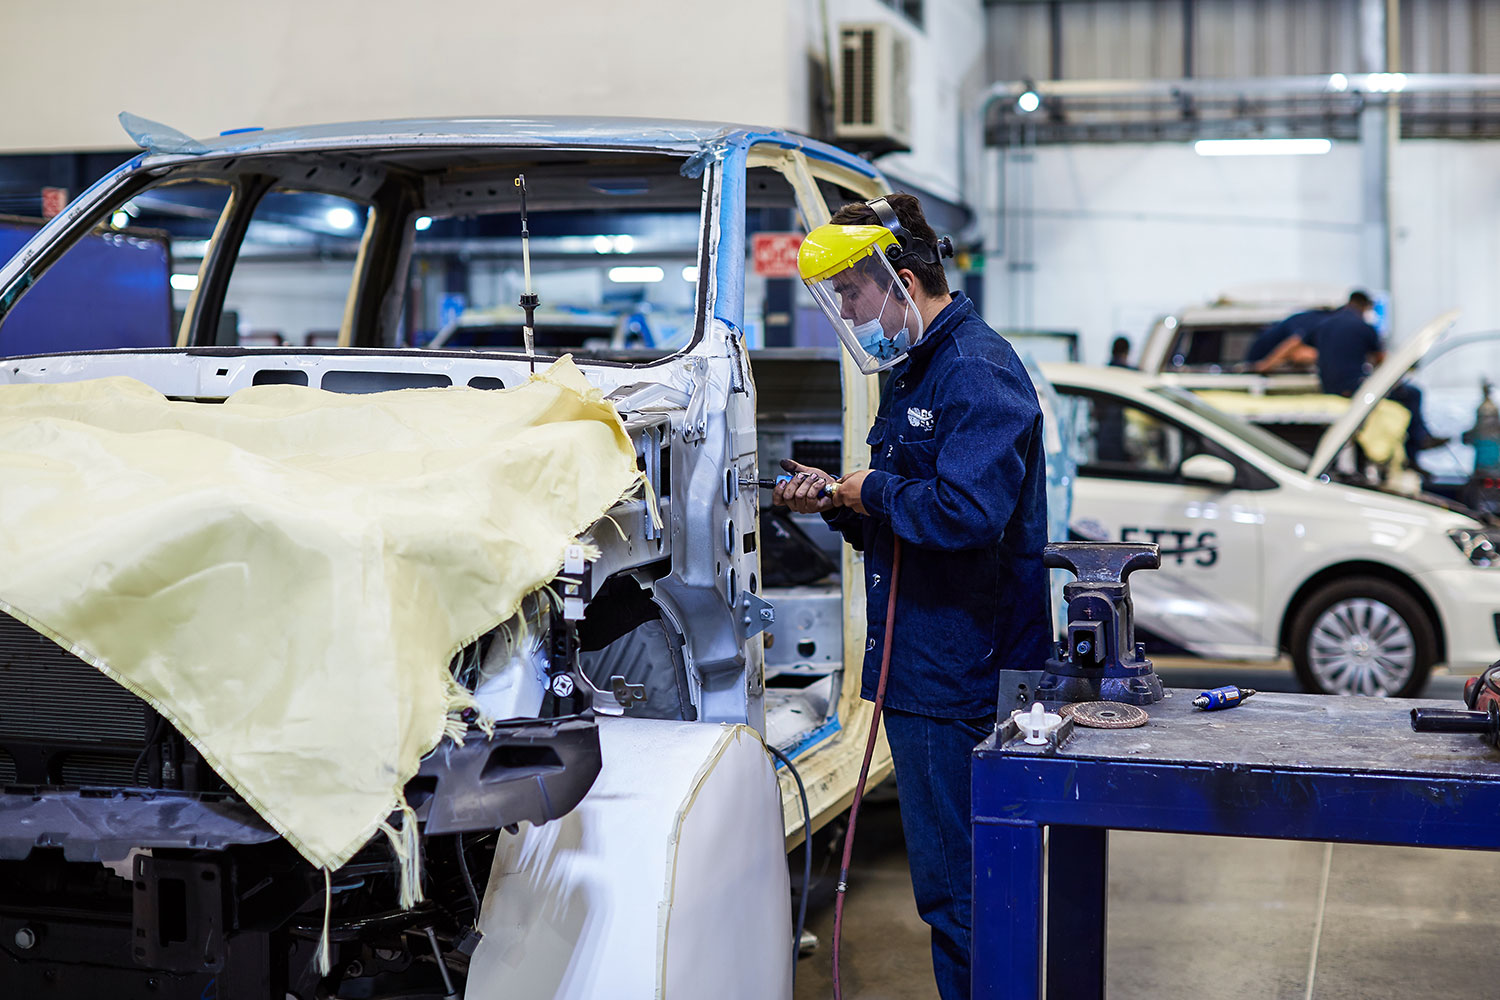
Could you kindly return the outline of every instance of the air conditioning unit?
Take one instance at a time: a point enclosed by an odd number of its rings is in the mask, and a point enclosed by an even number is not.
[[[896,26],[882,21],[840,24],[840,61],[836,78],[835,138],[839,143],[856,149],[874,152],[908,151],[911,147],[910,42]]]

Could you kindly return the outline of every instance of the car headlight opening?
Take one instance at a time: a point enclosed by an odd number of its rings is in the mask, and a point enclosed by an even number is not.
[[[1450,538],[1468,560],[1476,566],[1493,567],[1500,565],[1500,531],[1492,531],[1468,529],[1454,529],[1448,533]]]

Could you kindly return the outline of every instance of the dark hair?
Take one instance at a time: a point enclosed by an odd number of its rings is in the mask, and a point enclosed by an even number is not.
[[[1125,336],[1118,336],[1112,341],[1111,356],[1124,356],[1128,355],[1130,348],[1130,342]]]
[[[1373,301],[1367,293],[1361,290],[1356,290],[1351,292],[1348,299],[1347,305],[1362,311],[1369,308],[1373,305]]]
[[[937,248],[938,236],[925,218],[919,201],[915,196],[904,193],[894,193],[884,196],[908,234],[925,243],[928,247]],[[933,297],[946,295],[949,291],[946,275],[939,259],[931,264],[914,256],[905,256],[891,262],[893,269],[911,271],[926,294]],[[877,215],[866,203],[850,203],[842,206],[831,217],[831,223],[841,225],[882,225]]]

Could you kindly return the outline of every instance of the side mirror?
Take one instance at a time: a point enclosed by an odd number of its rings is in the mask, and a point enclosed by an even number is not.
[[[1226,487],[1232,486],[1238,478],[1236,470],[1232,463],[1222,458],[1207,454],[1196,454],[1181,462],[1179,473],[1182,478],[1190,482],[1211,484]]]

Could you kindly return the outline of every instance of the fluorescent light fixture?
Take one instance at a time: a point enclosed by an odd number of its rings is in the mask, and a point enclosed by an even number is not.
[[[355,213],[348,208],[340,206],[330,209],[325,216],[326,222],[335,229],[346,230],[351,228],[355,225],[356,219]]]
[[[1039,107],[1041,102],[1039,95],[1036,92],[1028,90],[1019,97],[1016,104],[1017,110],[1022,113],[1029,114],[1036,111]]]
[[[1280,139],[1233,139],[1199,140],[1194,143],[1195,152],[1203,156],[1292,155],[1312,155],[1329,153],[1332,142],[1325,138],[1284,138]]]
[[[683,267],[681,273],[683,279],[688,282],[693,283],[697,282],[699,274],[699,269],[697,265],[689,265]]]
[[[111,223],[114,228],[123,228],[130,224],[130,215],[122,209],[114,212],[111,217]]]
[[[415,219],[414,227],[416,231],[425,231],[429,229],[433,221],[431,217],[427,216],[422,216]]]
[[[595,252],[600,254],[615,253],[627,254],[633,252],[635,245],[635,240],[633,236],[628,234],[602,234],[594,237],[592,243]]]
[[[1328,87],[1331,91],[1338,92],[1346,92],[1349,86],[1349,81],[1346,75],[1342,73],[1332,73],[1328,79]]]
[[[1400,73],[1370,73],[1365,76],[1366,88],[1373,92],[1382,93],[1400,92],[1405,89],[1407,82],[1406,74]]]
[[[608,277],[610,281],[618,283],[653,283],[662,281],[664,277],[664,272],[662,268],[657,266],[621,266],[609,268]]]
[[[195,273],[173,273],[169,279],[171,287],[175,290],[182,291],[194,291],[198,286],[198,275]]]

